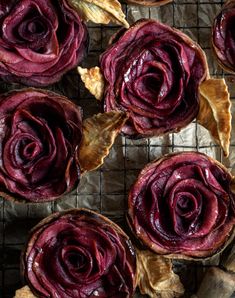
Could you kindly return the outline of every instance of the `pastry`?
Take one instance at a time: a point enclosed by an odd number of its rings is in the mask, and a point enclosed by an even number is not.
[[[181,152],[167,155],[147,165],[142,171],[129,193],[129,199],[128,220],[134,234],[145,244],[152,250],[157,253],[172,257],[183,258],[189,257],[196,259],[209,257],[222,250],[232,239],[234,235],[233,231],[235,223],[235,195],[232,191],[234,179],[225,167],[215,160],[201,153],[193,152]]]
[[[235,36],[234,32],[235,20],[235,1],[231,0],[226,2],[219,13],[215,18],[212,30],[212,43],[214,52],[221,67],[226,71],[230,73],[235,74]]]
[[[140,138],[158,136],[171,132],[178,132],[196,118],[200,124],[210,131],[213,138],[222,148],[226,157],[229,153],[231,126],[231,106],[230,97],[225,80],[221,79],[210,78],[206,58],[202,49],[186,35],[178,30],[151,19],[141,19],[131,26],[128,30],[122,29],[111,38],[109,47],[100,57],[100,67],[96,66],[89,69],[78,67],[78,71],[86,87],[103,105],[105,111],[125,111],[129,118],[122,130],[123,135],[130,138]]]
[[[23,275],[27,284],[36,297],[84,298],[87,297],[133,297],[136,283],[136,262],[134,249],[127,235],[115,224],[107,218],[96,213],[85,209],[74,209],[51,215],[42,221],[32,230],[24,252],[22,256],[22,269]]]
[[[200,83],[208,77],[208,68],[206,58],[201,48],[187,36],[180,31],[172,28],[157,21],[153,20],[142,19],[138,21],[127,30],[122,30],[113,37],[112,43],[102,55],[100,61],[100,65],[105,79],[104,102],[104,111],[117,110],[129,111],[129,120],[121,131],[130,138],[158,136],[173,131],[178,131],[183,127],[190,123],[197,115],[199,110],[199,93],[198,88]]]
[[[173,268],[172,260],[159,255],[149,250],[140,250],[136,249],[137,263],[137,283],[139,288],[142,295],[147,295],[151,298],[176,298],[181,297],[184,293],[184,287],[182,284],[178,275],[174,273]]]
[[[30,86],[46,86],[58,81],[64,73],[73,68],[81,62],[87,51],[88,41],[88,32],[86,26],[81,20],[78,14],[68,5],[67,0],[10,0],[8,1],[2,1],[0,5],[1,32],[0,37],[0,54],[1,58],[0,67],[0,77],[7,82],[18,82]]]
[[[82,116],[81,109],[65,97],[52,92],[30,88],[17,91],[13,91],[0,97],[1,124],[0,143],[1,152],[0,161],[0,193],[3,197],[20,201],[33,202],[41,202],[50,201],[60,197],[77,186],[82,173],[95,169],[103,163],[104,158],[108,153],[120,129],[127,119],[125,113],[119,113],[113,112],[96,115],[82,123]]]

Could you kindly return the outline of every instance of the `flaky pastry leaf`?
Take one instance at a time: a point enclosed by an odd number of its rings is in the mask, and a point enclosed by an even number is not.
[[[91,21],[95,23],[107,24],[111,22],[113,22],[117,24],[122,25],[127,28],[129,28],[129,25],[125,18],[125,15],[122,10],[121,4],[116,0],[102,0],[104,1],[96,0],[68,0],[69,4],[78,12],[81,18],[85,21]]]
[[[146,294],[153,298],[169,298],[180,297],[184,292],[184,288],[180,281],[179,277],[173,272],[172,268],[172,264],[171,260],[158,255],[155,253],[148,250],[141,251],[137,249],[137,283],[139,287],[141,294]]]
[[[112,111],[105,113],[96,115],[90,118],[86,119],[83,123],[83,136],[82,143],[78,151],[77,157],[80,168],[82,172],[94,170],[104,163],[104,158],[108,155],[116,137],[125,123],[128,118],[127,114],[123,112]]]
[[[78,67],[77,70],[81,77],[81,79],[85,85],[85,86],[89,91],[92,95],[94,95],[97,100],[102,100],[104,92],[104,88],[105,82],[103,75],[99,67],[94,67],[89,69],[80,67]]]
[[[16,292],[14,298],[35,298],[37,297],[33,294],[28,286],[24,286],[23,288],[16,290]]]
[[[199,87],[200,97],[200,108],[199,113],[197,117],[198,123],[205,127],[205,128],[209,130],[212,136],[215,140],[222,148],[225,156],[229,156],[229,150],[231,130],[231,106],[230,97],[226,83],[224,79],[209,79],[201,83]]]

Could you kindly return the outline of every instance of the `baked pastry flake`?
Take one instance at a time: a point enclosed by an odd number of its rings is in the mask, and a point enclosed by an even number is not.
[[[174,298],[181,297],[184,292],[184,288],[178,276],[173,271],[172,261],[157,254],[148,250],[137,250],[137,283],[139,287],[141,294],[146,295],[152,298],[157,298],[155,297],[164,298]]]
[[[209,79],[201,83],[199,87],[200,97],[200,107],[199,112],[197,116],[197,120],[199,124],[200,124],[210,131],[212,136],[221,147],[226,157],[229,155],[229,151],[231,132],[232,127],[231,123],[232,119],[231,112],[231,106],[230,95],[228,91],[228,88],[224,79]]]
[[[96,115],[90,118],[86,119],[83,123],[83,135],[82,142],[78,150],[77,157],[80,169],[83,172],[94,170],[103,164],[104,158],[108,155],[116,137],[127,120],[128,118],[127,114],[122,112],[113,111],[105,113]]]
[[[125,18],[125,14],[123,13],[121,5],[119,1],[117,0],[101,0],[103,1],[95,0],[67,0],[70,5],[77,11],[82,19],[86,21],[91,21],[95,23],[107,24],[111,22],[121,25],[127,28],[129,27],[129,25]]]

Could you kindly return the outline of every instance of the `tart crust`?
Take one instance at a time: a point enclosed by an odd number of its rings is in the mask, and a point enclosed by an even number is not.
[[[207,251],[202,251],[195,256],[188,255],[184,253],[170,253],[164,248],[160,250],[158,245],[154,245],[149,238],[147,234],[144,229],[140,226],[138,226],[138,235],[134,232],[133,221],[133,207],[130,198],[128,201],[128,210],[127,221],[131,231],[135,238],[140,242],[143,247],[148,247],[152,251],[166,258],[173,259],[195,261],[204,261],[216,256],[220,254],[232,243],[235,238],[235,228],[234,224],[230,232],[226,237],[225,241],[223,241],[218,249],[209,252]],[[174,156],[179,154],[179,152],[167,154],[149,163],[140,173],[136,181],[132,187],[137,183],[142,183],[142,171],[145,170],[146,172],[150,170],[153,164],[158,165],[163,161]],[[235,177],[231,175],[231,174],[225,166],[216,160],[209,156],[207,156],[208,160],[217,165],[223,170],[230,174],[231,180],[231,189],[235,179]],[[196,152],[192,152],[189,151],[185,152],[181,152],[188,154]],[[129,198],[131,197],[131,192],[129,192]],[[204,156],[206,154],[200,153]]]

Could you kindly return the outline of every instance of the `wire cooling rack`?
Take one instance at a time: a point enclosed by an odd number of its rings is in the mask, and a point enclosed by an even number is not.
[[[126,208],[126,199],[129,188],[136,178],[141,168],[150,161],[164,154],[176,151],[198,150],[205,153],[222,162],[235,173],[235,134],[232,135],[231,153],[229,159],[224,159],[218,146],[214,144],[207,131],[194,121],[187,127],[177,134],[171,134],[160,138],[132,141],[119,136],[104,165],[98,170],[88,174],[82,178],[79,187],[73,192],[57,202],[51,203],[26,205],[13,203],[0,199],[0,298],[12,298],[16,289],[22,287],[19,267],[21,250],[23,247],[29,231],[39,220],[53,212],[76,207],[87,207],[100,212],[122,225]],[[200,44],[206,53],[212,76],[220,77],[225,76],[232,96],[233,112],[235,108],[235,91],[233,77],[229,75],[224,75],[212,55],[210,44],[211,25],[214,17],[219,10],[224,1],[214,1],[192,0],[186,1],[178,0],[173,3],[157,8],[140,7],[123,4],[123,8],[130,23],[142,17],[159,19],[165,23],[180,29]],[[55,91],[62,93],[84,108],[84,118],[100,111],[100,107],[95,100],[84,88],[76,72],[72,71],[63,78],[61,82],[51,87]],[[119,26],[104,26],[89,24],[89,30],[91,38],[90,52],[83,66],[90,67],[98,64],[99,55],[106,47],[110,36],[118,30]],[[217,258],[208,263],[201,264],[187,263],[179,263],[175,266],[185,286],[187,298],[196,291],[206,266],[219,263]],[[3,84],[3,88],[10,88]],[[235,126],[233,122],[233,132]]]

